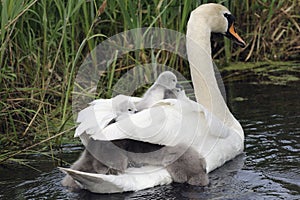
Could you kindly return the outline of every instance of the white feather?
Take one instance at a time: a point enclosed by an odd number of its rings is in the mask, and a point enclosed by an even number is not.
[[[77,122],[79,124],[75,131],[74,137],[80,137],[81,140],[84,145],[87,145],[89,137],[92,135],[95,135],[101,132],[111,121],[117,117],[117,114],[114,107],[113,99],[99,99],[92,102],[91,102],[89,106],[78,113]],[[129,97],[131,101],[136,102],[140,100],[140,98]]]
[[[171,177],[166,169],[160,167],[154,166],[146,166],[139,168],[128,168],[124,174],[116,175],[107,175],[91,173],[83,172],[75,170],[64,168],[58,168],[63,172],[69,174],[78,184],[82,189],[86,189],[92,192],[99,193],[114,193],[130,191],[136,191],[159,185],[170,184],[172,181]]]

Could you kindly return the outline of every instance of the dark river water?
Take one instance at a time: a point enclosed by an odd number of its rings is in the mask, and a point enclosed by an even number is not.
[[[300,82],[287,86],[239,84],[229,85],[228,95],[229,105],[234,114],[244,128],[246,139],[244,153],[210,174],[210,185],[206,187],[196,187],[183,184],[172,184],[164,186],[160,186],[142,191],[119,194],[107,195],[94,194],[86,191],[82,191],[78,193],[70,192],[59,184],[64,175],[57,169],[58,165],[67,166],[61,161],[53,161],[42,155],[31,156],[32,161],[30,165],[40,170],[39,172],[23,165],[8,164],[0,167],[0,199],[223,199],[256,199],[300,199],[300,99]],[[65,161],[72,162],[76,159],[82,149],[74,147],[64,147],[62,153],[57,153],[56,157],[60,158]]]

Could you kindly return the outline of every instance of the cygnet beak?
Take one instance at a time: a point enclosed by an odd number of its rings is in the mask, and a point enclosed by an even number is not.
[[[176,88],[180,89],[181,90],[185,89],[183,87],[183,86],[178,83],[176,83]]]

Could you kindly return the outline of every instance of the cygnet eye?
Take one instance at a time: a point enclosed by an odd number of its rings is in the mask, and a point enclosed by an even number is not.
[[[176,80],[174,79],[171,81],[176,82]]]

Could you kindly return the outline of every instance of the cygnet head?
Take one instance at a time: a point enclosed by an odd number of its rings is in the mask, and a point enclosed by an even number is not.
[[[155,82],[156,85],[159,85],[164,87],[164,88],[172,90],[172,89],[176,88],[177,80],[177,78],[175,74],[170,71],[164,71],[166,72],[162,72],[159,76]]]
[[[178,99],[185,100],[186,99],[190,99],[186,96],[184,88],[177,88],[179,87],[176,88],[173,90],[177,98]]]
[[[243,47],[245,47],[246,44],[241,37],[237,34],[235,30],[234,25],[235,18],[227,8],[222,5],[213,3],[208,3],[210,4],[204,4],[195,9],[191,14],[190,21],[189,19],[188,26],[188,31],[190,28],[190,30],[194,29],[195,31],[200,27],[206,26],[208,30],[206,30],[212,32],[216,33],[220,33],[233,40],[239,45]]]
[[[135,105],[131,100],[129,96],[122,95],[118,95],[112,99],[113,109],[113,110],[117,115],[122,114],[133,114],[137,112],[136,106]]]

